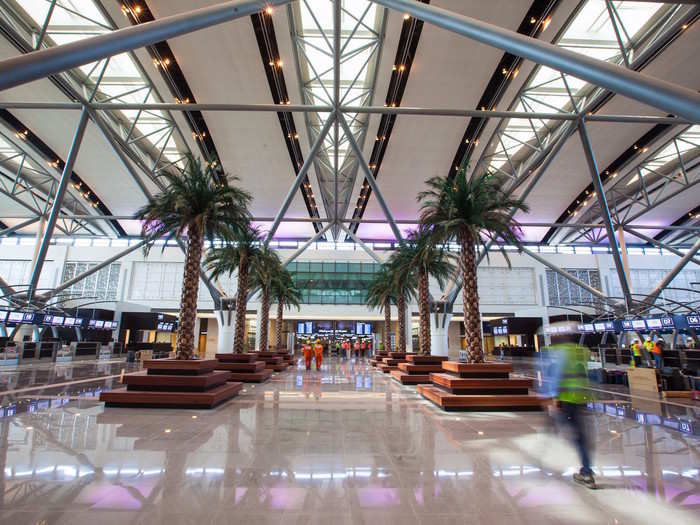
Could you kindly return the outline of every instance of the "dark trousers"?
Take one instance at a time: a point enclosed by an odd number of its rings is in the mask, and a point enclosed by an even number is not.
[[[579,455],[582,464],[582,468],[580,472],[583,475],[593,475],[591,464],[589,443],[584,418],[585,406],[579,404],[560,402],[560,407],[563,415],[564,421],[570,427],[573,434],[573,439]]]

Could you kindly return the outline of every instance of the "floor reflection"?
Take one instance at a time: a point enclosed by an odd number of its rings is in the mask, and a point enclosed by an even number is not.
[[[602,490],[591,491],[573,484],[570,477],[576,467],[576,454],[543,413],[446,414],[417,396],[413,387],[403,387],[361,362],[328,360],[320,372],[296,368],[275,375],[266,385],[247,385],[241,396],[213,411],[105,408],[91,397],[61,396],[19,400],[35,408],[0,419],[1,523],[94,523],[100,519],[120,523],[184,522],[199,523],[504,523],[696,523],[700,515],[700,484],[697,438],[676,430],[593,409],[588,416],[596,439],[595,465]]]

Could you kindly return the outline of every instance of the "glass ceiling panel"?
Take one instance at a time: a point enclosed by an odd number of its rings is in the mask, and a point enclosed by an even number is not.
[[[626,54],[631,58],[642,37],[647,34],[647,29],[669,5],[659,2],[611,1],[612,20],[605,0],[588,0],[557,41],[557,45],[596,59],[608,61],[618,64],[624,64],[625,59],[615,32],[616,24]],[[515,111],[551,113],[556,112],[570,112],[581,108],[586,95],[593,87],[581,79],[566,75],[545,66],[540,65],[521,93]],[[494,173],[502,170],[509,171],[507,155],[513,156],[527,144],[534,145],[548,133],[551,123],[533,120],[534,128],[524,129],[522,120],[509,120],[494,143],[494,147],[486,169]],[[523,144],[515,151],[511,150],[512,142],[503,135],[515,138]]]
[[[89,93],[100,82],[94,100],[100,102],[128,103],[161,102],[149,92],[151,88],[149,79],[145,77],[129,53],[124,53],[99,62],[82,66],[76,69],[83,77]],[[97,3],[92,0],[57,0],[47,27],[46,36],[42,44],[44,48],[69,43],[109,32],[115,29],[103,15]],[[146,135],[157,128],[172,127],[172,122],[162,112],[149,112],[148,116],[136,111],[122,111],[117,113],[133,127],[132,136]],[[33,20],[38,27],[43,27],[51,3],[47,0],[18,0],[18,4]],[[171,133],[162,157],[168,161],[178,161],[182,156]],[[157,135],[142,139],[152,148],[156,148],[163,137]],[[155,67],[167,67],[167,63],[154,62]]]
[[[374,73],[381,43],[380,34],[385,12],[368,0],[354,0],[341,2],[340,31],[340,62],[339,79],[340,103],[346,105],[369,105],[374,87]],[[305,104],[333,104],[334,82],[334,3],[329,0],[301,0],[292,10],[296,32],[297,55]],[[351,199],[358,168],[357,160],[350,150],[350,145],[341,127],[337,143],[332,131],[326,138],[315,167],[323,202],[330,216],[334,215],[337,197],[338,216],[345,216]],[[344,115],[357,141],[362,145],[366,132],[368,120],[367,115]],[[313,142],[328,114],[305,114],[309,140]],[[334,163],[336,152],[338,159],[338,192],[336,196]],[[333,234],[336,239],[339,230],[333,230]]]

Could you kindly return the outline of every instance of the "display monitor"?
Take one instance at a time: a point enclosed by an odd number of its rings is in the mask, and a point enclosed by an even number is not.
[[[586,332],[591,333],[595,331],[594,326],[593,324],[584,324],[584,332]]]
[[[0,310],[0,323],[4,322],[7,318],[8,313],[9,312]]]
[[[25,322],[33,322],[35,315],[34,313],[24,313],[23,320]]]
[[[372,334],[372,330],[373,328],[371,323],[365,323],[364,332],[365,335],[370,335]]]
[[[626,331],[630,331],[634,330],[633,322],[630,320],[622,320],[621,323],[622,329]]]
[[[664,317],[662,318],[661,319],[661,323],[664,329],[672,329],[676,326],[672,317]]]
[[[645,320],[641,319],[634,319],[636,320],[632,320],[632,327],[637,330],[645,330],[647,327]]]
[[[90,328],[94,328],[96,325],[96,320],[94,319],[90,319],[88,325]]]
[[[584,324],[577,324],[577,331],[580,332],[584,332]]]
[[[596,332],[603,332],[606,330],[605,323],[594,323],[594,327]]]
[[[83,318],[76,317],[75,319],[74,326],[78,326],[79,327],[83,325],[85,319]]]
[[[64,323],[64,316],[54,316],[53,318],[52,325],[57,326],[62,326]]]
[[[364,323],[360,322],[359,322],[357,323],[356,324],[356,328],[355,333],[359,335],[365,334],[364,333]]]
[[[22,312],[10,312],[7,320],[10,322],[22,322],[24,318],[24,313]]]
[[[157,326],[157,330],[160,331],[164,330],[164,327],[165,323],[163,322],[159,322]]]
[[[302,322],[297,322],[297,326],[296,333],[299,334],[305,334],[305,324],[302,320]]]
[[[95,327],[99,329],[105,328],[104,327],[104,321],[100,320],[96,320]]]
[[[75,318],[71,317],[66,317],[64,321],[64,326],[73,326],[75,323]]]
[[[605,331],[614,332],[615,332],[615,325],[613,321],[605,321],[604,323],[605,327]]]
[[[686,316],[686,321],[689,327],[694,328],[700,328],[700,315],[698,314],[692,314],[694,315],[690,315]]]
[[[647,327],[652,330],[658,330],[662,329],[662,324],[661,319],[655,318],[647,318],[646,321]]]
[[[172,331],[174,326],[174,323],[166,323],[166,331]]]
[[[52,324],[53,319],[53,315],[51,314],[45,314],[43,318],[42,323],[43,324],[49,325]]]
[[[305,333],[308,334],[312,334],[314,333],[313,326],[313,322],[311,321],[305,321]]]

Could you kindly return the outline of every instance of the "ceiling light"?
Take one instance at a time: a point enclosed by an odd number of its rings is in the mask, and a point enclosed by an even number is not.
[[[265,13],[271,16],[273,13],[274,12],[272,7],[270,6],[269,6],[265,9]]]
[[[280,59],[278,59],[276,63],[277,67],[282,67],[283,65],[283,61]]]
[[[410,15],[408,14],[404,14],[403,17],[404,20],[408,20],[410,19]]]
[[[543,31],[547,29],[547,28],[551,22],[551,17],[547,17],[542,23],[542,29]]]
[[[195,415],[194,416],[193,414],[192,419],[196,419],[199,417]]]
[[[142,11],[142,10],[141,6],[136,5],[138,6],[134,7],[134,11],[136,14],[140,14]]]
[[[535,24],[537,20],[535,17],[531,17],[530,22],[531,24]]]
[[[171,429],[167,428],[163,431],[166,433],[171,433]]]
[[[400,67],[398,68],[400,72],[403,72],[405,69],[405,65],[401,64],[403,65],[398,66]]]

